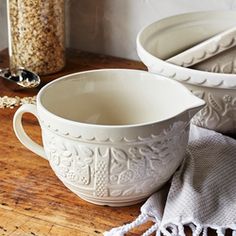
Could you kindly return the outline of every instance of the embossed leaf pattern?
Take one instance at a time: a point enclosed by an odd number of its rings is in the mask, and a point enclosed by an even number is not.
[[[207,117],[209,113],[209,106],[206,106],[198,112],[192,119],[192,123],[198,126],[202,127],[206,127],[205,124],[205,117]]]
[[[131,169],[127,170],[123,172],[120,174],[118,183],[123,184],[129,182],[133,179],[134,174],[133,170],[129,170]]]
[[[169,146],[170,145],[163,146],[165,145],[161,146],[158,150],[157,148],[155,151],[157,155],[156,155],[151,159],[163,159],[170,153]]]
[[[210,72],[221,73],[234,74],[235,72],[235,60],[236,59],[232,60],[231,59],[226,62],[227,63],[222,64],[222,62],[220,63],[216,63],[212,65],[210,63],[208,67],[206,70]]]
[[[84,158],[84,162],[87,166],[88,165],[92,164],[93,160],[94,159],[90,158],[86,157],[88,158]]]
[[[122,192],[124,193],[121,195],[125,196],[128,196],[134,194],[136,192],[136,188],[134,187],[128,189]]]
[[[213,129],[215,124],[219,123],[221,118],[221,114],[223,110],[222,106],[218,103],[215,100],[212,94],[209,93],[207,97],[208,99],[208,109],[204,109],[202,112],[204,112],[204,120],[202,121],[203,125],[206,121],[208,124],[207,128],[211,128]],[[200,115],[203,115],[203,113],[200,113]],[[206,127],[204,124],[203,127]]]
[[[113,148],[111,148],[111,161],[110,159],[111,165],[110,169],[113,176],[113,174],[116,174],[121,173],[121,172],[126,170],[127,168],[127,155],[124,150]]]
[[[76,155],[76,159],[77,163],[80,167],[90,166],[93,162],[94,155],[94,151],[90,148],[82,146],[78,146],[77,151],[78,155]]]
[[[215,63],[217,64],[214,64],[211,70],[211,72],[219,73],[220,72],[220,68],[219,64]]]
[[[163,145],[163,141],[157,141],[151,144],[151,148],[156,151],[159,151],[160,149]]]
[[[112,183],[117,182],[118,184],[133,183],[137,182],[137,180],[144,177],[144,173],[146,169],[145,166],[145,158],[141,157],[138,160],[131,157],[129,160],[127,155],[126,153],[126,157],[127,161],[125,163],[123,158],[118,161],[116,160],[118,159],[113,156],[112,155],[111,162],[111,167],[110,171],[111,175],[110,180]],[[137,152],[140,149],[134,149],[136,150],[131,150]]]
[[[111,151],[114,158],[118,163],[122,162],[126,162],[127,160],[127,155],[123,150],[115,148],[111,148]]]
[[[168,162],[167,158],[173,156],[171,155],[170,154],[171,150],[168,149],[172,146],[169,144],[173,143],[173,140],[167,140],[165,139],[161,142],[156,142],[151,145],[152,149],[155,151],[155,155],[153,155],[152,160],[159,160],[160,163],[164,164]]]
[[[81,151],[81,154],[86,157],[92,157],[94,154],[94,152],[91,148],[87,147],[81,146],[79,147]]]
[[[112,190],[110,191],[110,195],[114,197],[117,197],[122,195],[122,190],[118,189],[119,190]]]
[[[200,112],[203,116],[207,116],[205,115],[209,114],[210,110],[209,106],[205,106]]]
[[[54,144],[52,143],[49,144],[51,152],[52,153],[56,153],[56,148]]]
[[[162,163],[159,159],[155,160],[156,159],[152,160],[149,161],[151,169],[155,170],[159,168],[161,168],[162,164]]]
[[[138,161],[138,162],[135,160],[129,160],[128,165],[129,169],[133,170],[134,174],[134,179],[135,181],[140,179],[144,177],[145,176],[146,168],[146,160],[144,156],[143,158]]]
[[[91,175],[94,175],[94,171],[90,171],[94,169],[93,165],[94,151],[90,148],[86,146],[81,145],[73,144],[69,142],[64,142],[60,139],[57,139],[56,136],[50,136],[50,140],[47,140],[46,149],[49,150],[50,161],[53,166],[58,169],[58,174],[63,177],[68,181],[76,184],[83,185],[88,185],[91,180]]]
[[[64,177],[66,177],[68,172],[69,172],[69,168],[68,167],[60,166],[59,166],[58,170],[58,174]]]
[[[72,152],[68,151],[70,150],[64,150],[66,151],[62,152],[62,154],[64,157],[68,157],[68,158],[72,156]]]
[[[156,158],[158,155],[158,154],[154,149],[153,151],[152,146],[148,146],[146,145],[142,147],[139,149],[139,152],[144,159],[144,157],[148,159]]]
[[[140,154],[144,155],[148,155],[153,154],[153,152],[152,148],[146,145],[147,146],[144,146],[139,149],[140,153]]]
[[[79,167],[76,171],[79,175],[78,179],[79,183],[86,185],[88,185],[90,182],[91,175],[89,166],[85,166],[83,167]]]
[[[51,156],[51,160],[54,164],[58,166],[59,164],[60,166],[60,156],[59,158],[58,154],[54,154],[54,151]]]
[[[63,177],[66,182],[73,184],[73,186],[81,186],[89,191],[96,190],[97,196],[124,196],[128,196],[137,193],[143,194],[144,188],[140,187],[144,180],[146,178],[146,183],[151,184],[156,178],[160,170],[164,168],[165,164],[172,160],[174,155],[169,154],[176,151],[172,148],[167,147],[176,147],[176,143],[182,142],[182,138],[178,137],[178,140],[174,139],[176,131],[182,130],[182,135],[185,136],[185,131],[181,129],[186,125],[182,122],[178,122],[159,135],[153,135],[151,140],[145,141],[145,144],[132,145],[128,144],[124,149],[111,147],[105,145],[101,146],[83,144],[79,145],[75,142],[62,142],[61,138],[54,138],[49,146],[51,158],[50,163],[56,168],[59,175]],[[108,172],[110,176],[106,176]],[[104,163],[104,165],[99,164]]]
[[[73,182],[76,182],[78,178],[78,176],[72,171],[71,171],[67,173],[67,178]]]
[[[118,163],[118,162],[113,160],[111,163],[111,173],[114,174],[118,174],[126,169],[127,169],[127,164],[125,163]]]
[[[72,160],[65,160],[65,159],[61,161],[61,164],[67,167],[70,167],[72,163]]]
[[[141,159],[142,159],[142,155],[140,153],[138,148],[136,147],[130,147],[128,152],[129,152],[132,158],[132,160],[137,160],[137,161]]]
[[[233,115],[236,114],[236,97],[233,97],[227,94],[223,96],[217,96],[210,93],[206,96],[207,105],[198,113],[198,114],[194,116],[193,121],[193,123],[199,126],[206,127],[212,129],[214,129],[220,132],[224,131],[225,133],[227,130],[232,132],[232,127],[236,127],[236,117]]]
[[[217,112],[222,112],[223,109],[222,108],[215,100],[213,97],[213,95],[209,93],[208,95],[208,99],[209,103],[212,108],[213,109]]]
[[[86,165],[86,164],[79,155],[78,157],[77,155],[76,159],[76,163],[81,167],[85,167]]]
[[[63,151],[66,151],[67,149],[64,143],[62,142],[60,142],[57,144],[59,146],[57,147]],[[53,136],[53,138],[54,138],[54,137]]]
[[[139,181],[148,176],[152,178],[157,177],[159,172],[163,168],[177,156],[184,154],[176,147],[176,143],[179,143],[181,147],[181,142],[186,143],[186,138],[187,136],[184,128],[182,128],[186,125],[182,122],[174,124],[170,129],[166,130],[165,134],[164,139],[159,140],[147,145],[141,145],[137,147],[129,147],[130,158],[126,154],[127,161],[123,162],[124,158],[119,159],[120,163],[122,163],[119,167],[117,164],[118,162],[114,155],[113,157],[111,168],[111,172],[110,183],[125,184],[132,184],[137,185],[138,181]],[[175,139],[175,132],[181,130],[182,134]],[[134,158],[138,155],[138,159]],[[131,190],[129,189],[126,194]],[[121,165],[124,163],[126,163],[125,165]]]
[[[222,66],[222,72],[225,73],[232,73],[234,68],[234,65],[233,61],[229,61],[229,62]]]
[[[118,182],[118,174],[113,175],[115,174],[111,175],[110,178],[110,183],[114,183],[113,184]]]

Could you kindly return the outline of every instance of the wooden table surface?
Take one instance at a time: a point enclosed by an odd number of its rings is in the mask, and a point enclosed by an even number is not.
[[[97,206],[86,202],[67,189],[59,180],[51,169],[47,161],[39,157],[21,145],[15,136],[12,126],[12,121],[16,108],[12,109],[6,108],[0,110],[0,213],[0,235],[23,236],[49,235],[62,236],[67,235],[71,236],[78,235],[102,235],[103,232],[113,227],[122,225],[133,220],[139,215],[139,211],[141,204],[128,207],[115,208],[109,207]],[[42,78],[44,84],[63,75],[75,72],[93,69],[106,68],[122,68],[145,69],[143,63],[105,56],[69,50],[67,54],[67,65],[62,72]],[[36,141],[40,143],[41,141],[39,125],[34,117],[30,115],[24,115],[24,121],[27,133]],[[15,91],[10,90],[1,79],[0,84],[0,96],[18,96],[22,97],[36,95],[39,89]],[[0,53],[0,68],[8,67],[8,54],[6,49]],[[128,235],[139,235],[147,229],[143,226]]]

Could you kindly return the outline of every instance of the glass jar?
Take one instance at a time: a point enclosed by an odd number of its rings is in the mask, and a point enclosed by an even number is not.
[[[64,4],[64,0],[7,0],[8,18],[9,44],[10,67],[13,70],[20,67],[23,67],[40,75],[44,75],[54,73],[59,71],[65,66],[65,36],[64,23],[65,19],[64,12],[65,7]]]

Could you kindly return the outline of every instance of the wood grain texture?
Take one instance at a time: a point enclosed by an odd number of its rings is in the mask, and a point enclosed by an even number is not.
[[[41,236],[48,235],[53,236],[68,235],[72,236],[77,235],[86,236],[101,235],[105,231],[133,220],[138,216],[141,204],[128,207],[117,208],[98,206],[88,203],[81,199],[66,188],[55,175],[47,161],[39,157],[21,145],[15,136],[12,126],[12,121],[14,113],[17,109],[0,109],[0,216],[0,235],[23,236]],[[122,59],[72,50],[69,50],[67,54],[67,65],[62,72],[53,75],[42,77],[43,84],[63,75],[79,71],[103,68],[123,68],[146,69],[141,63]],[[24,119],[25,129],[30,136],[39,143],[41,142],[40,129],[36,120],[32,115],[25,114]],[[37,94],[39,89],[15,91],[10,90],[0,79],[0,96],[29,96]],[[0,53],[0,68],[8,67],[8,58],[7,49]],[[145,229],[145,227],[141,227],[128,235],[140,235]]]
[[[101,235],[105,231],[132,221],[139,215],[141,204],[119,208],[98,206],[88,203],[81,199],[65,187],[55,175],[47,161],[39,157],[20,144],[13,131],[12,124],[13,116],[17,108],[13,109],[0,109],[0,236],[97,236]],[[72,50],[68,50],[67,55],[67,66],[59,73],[53,75],[42,77],[43,83],[44,84],[66,74],[87,70],[105,68],[125,68],[146,70],[142,63],[123,59]],[[36,118],[31,115],[27,114],[24,117],[24,127],[28,134],[37,142],[41,144],[41,132]],[[13,91],[7,87],[3,80],[0,80],[0,96],[18,96],[22,97],[36,95],[39,89]],[[142,234],[152,223],[148,223],[130,232],[127,236],[137,236]],[[6,50],[0,52],[0,68],[8,67],[8,54]],[[217,234],[213,230],[207,235],[212,236]],[[186,235],[191,235],[190,229],[186,229]],[[232,233],[226,230],[226,236],[230,236]]]

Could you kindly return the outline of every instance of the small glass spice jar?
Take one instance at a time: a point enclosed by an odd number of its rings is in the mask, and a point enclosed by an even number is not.
[[[9,44],[10,67],[13,70],[20,67],[23,67],[40,75],[52,74],[61,70],[65,65],[65,33],[64,24],[65,20],[64,11],[65,8],[64,4],[64,0],[7,0],[8,18]]]

